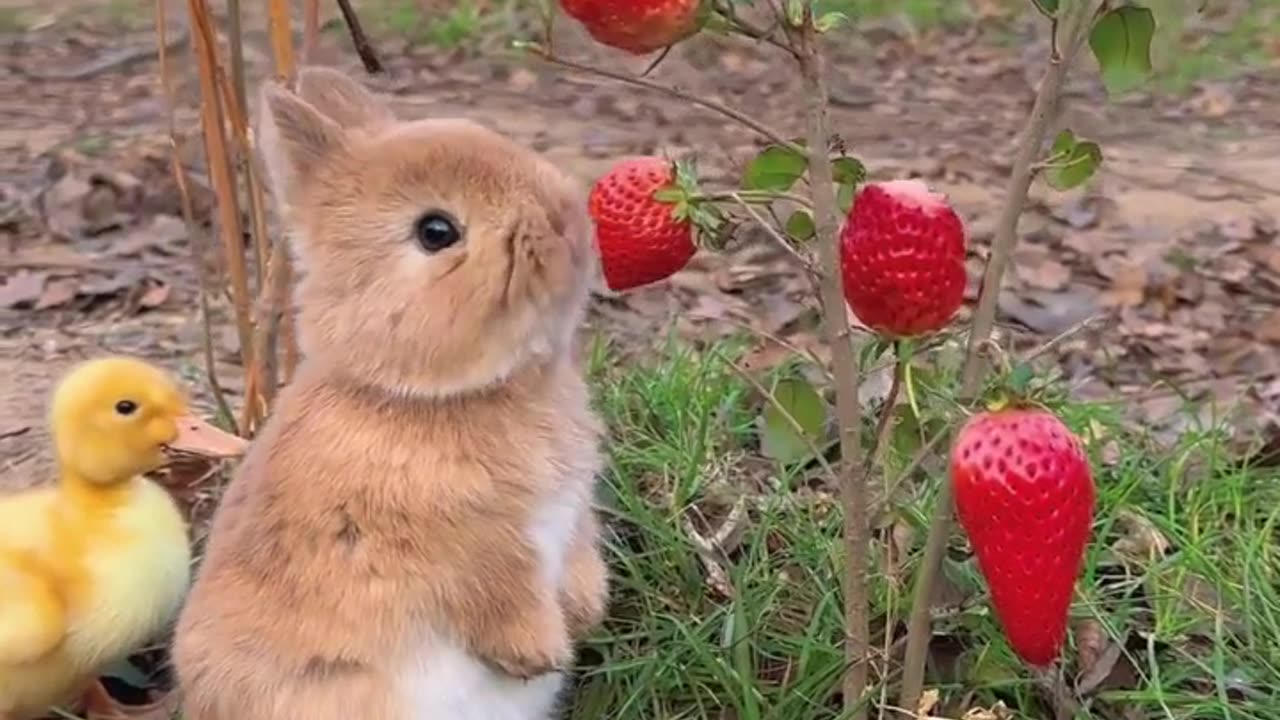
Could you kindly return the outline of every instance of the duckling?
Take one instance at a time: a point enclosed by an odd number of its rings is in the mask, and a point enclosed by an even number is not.
[[[247,442],[190,415],[179,387],[162,369],[129,357],[109,357],[88,361],[66,374],[52,395],[49,420],[58,469],[56,482],[0,498],[0,689],[0,720],[28,720],[81,695],[88,710],[109,709],[109,697],[97,680],[98,670],[138,649],[174,618],[189,587],[191,556],[186,523],[175,502],[162,487],[141,476],[166,464],[169,453],[177,451],[219,458],[241,455]]]

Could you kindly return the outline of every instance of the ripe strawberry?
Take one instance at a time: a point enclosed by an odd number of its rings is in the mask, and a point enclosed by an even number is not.
[[[841,261],[845,298],[857,317],[875,331],[892,336],[909,337],[939,330],[949,322],[962,303],[966,284],[964,227],[942,194],[930,192],[924,183],[914,179],[865,184],[856,196],[841,233]]]
[[[588,198],[588,208],[596,226],[596,239],[606,283],[614,291],[629,289],[661,280],[682,269],[695,252],[689,204],[679,198],[693,180],[668,160],[656,157],[639,157],[621,161],[595,183]],[[668,195],[675,195],[674,202],[664,201]]]
[[[708,13],[710,5],[703,0],[561,0],[561,5],[566,14],[579,21],[596,41],[638,55],[643,55],[672,45],[697,32]]]
[[[1012,648],[1027,663],[1046,667],[1057,657],[1064,639],[1072,594],[1090,532],[1095,492],[1091,471],[1078,439],[1049,411],[1023,408],[984,412],[970,418],[958,433],[949,459],[957,514],[976,552],[979,568],[989,584],[994,609]]]

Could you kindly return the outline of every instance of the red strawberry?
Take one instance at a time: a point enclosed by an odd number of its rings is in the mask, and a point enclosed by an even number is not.
[[[703,0],[561,0],[561,5],[566,14],[579,21],[596,41],[638,55],[643,55],[670,46],[697,32],[710,8]]]
[[[973,415],[959,431],[949,459],[957,514],[974,548],[980,569],[990,588],[994,610],[1014,651],[1029,664],[1047,666],[1057,657],[1065,636],[1072,594],[1090,532],[1095,493],[1091,471],[1078,439],[1050,412],[1037,409],[1007,409]]]
[[[871,329],[892,336],[907,337],[937,331],[948,323],[962,303],[966,284],[964,227],[942,194],[930,192],[924,183],[914,179],[865,184],[856,196],[841,234],[841,261],[845,298],[856,316]]]
[[[589,196],[588,208],[596,226],[596,239],[606,283],[612,290],[625,290],[661,280],[682,269],[696,251],[688,206],[684,201],[663,202],[654,195],[667,189],[678,196],[682,186],[690,182],[671,161],[656,157],[640,157],[621,161],[595,183]]]

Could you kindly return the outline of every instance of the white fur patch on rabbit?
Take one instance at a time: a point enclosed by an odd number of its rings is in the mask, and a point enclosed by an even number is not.
[[[430,648],[404,669],[403,686],[411,713],[405,720],[548,720],[556,705],[563,683],[563,674],[555,672],[527,681],[500,674],[457,646],[447,642],[432,641],[426,644]]]

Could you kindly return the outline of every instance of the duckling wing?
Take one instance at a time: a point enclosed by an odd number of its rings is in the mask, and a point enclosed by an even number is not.
[[[51,580],[26,558],[14,552],[0,554],[0,602],[0,664],[20,664],[38,659],[54,649],[63,639],[66,629],[65,607]]]

